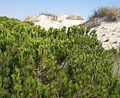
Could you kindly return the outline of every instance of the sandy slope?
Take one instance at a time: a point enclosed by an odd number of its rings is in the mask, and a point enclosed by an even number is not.
[[[96,27],[97,31],[98,39],[102,41],[102,44],[105,49],[111,49],[112,47],[117,48],[120,46],[120,22],[102,22],[100,26],[97,28]]]
[[[58,16],[58,17],[57,21],[53,21],[51,17],[48,17],[44,15],[41,15],[38,17],[39,21],[34,23],[36,24],[34,25],[40,25],[40,26],[45,28],[47,31],[50,27],[57,28],[62,28],[64,26],[69,27],[70,26],[82,24],[82,23],[86,21],[84,20],[70,20],[65,18],[70,15],[62,15]]]
[[[120,46],[120,22],[101,22],[101,25],[98,27],[94,29],[97,29],[97,32],[98,38],[101,42],[102,40],[102,44],[105,49],[111,49],[112,47],[117,48]],[[41,16],[34,16],[33,19],[36,19],[37,17],[37,22],[36,20],[35,25],[40,25],[40,26],[45,28],[47,31],[50,27],[57,28],[62,28],[63,26],[70,27],[68,26],[78,25],[83,23],[87,21],[85,20],[74,20],[66,19],[67,16],[70,16],[68,15],[62,15],[58,16],[57,20],[55,21],[52,20],[52,18],[44,15],[39,15]]]

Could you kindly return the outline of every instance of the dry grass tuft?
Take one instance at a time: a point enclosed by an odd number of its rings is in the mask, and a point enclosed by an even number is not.
[[[95,17],[100,18],[104,18],[110,21],[118,21],[120,16],[120,9],[117,8],[117,7],[111,6],[113,7],[102,7],[97,10],[95,10],[93,15],[91,16],[93,17],[97,18]]]
[[[76,19],[78,20],[82,20],[84,19],[80,16],[76,16]]]
[[[43,13],[42,11],[41,15],[49,16],[47,17],[49,18],[50,16],[53,21],[57,21],[57,17],[58,18],[56,15],[48,13]]]
[[[65,19],[77,20],[82,20],[84,19],[80,16],[77,16],[71,15],[69,16]]]
[[[33,16],[28,16],[23,20],[26,21],[27,21],[31,19],[32,17]]]
[[[32,17],[33,16],[28,16],[23,20],[25,21],[29,21],[35,23],[35,22],[39,22],[38,16]]]
[[[41,15],[43,15],[51,17],[57,16],[55,15],[50,13],[46,13],[42,12]]]

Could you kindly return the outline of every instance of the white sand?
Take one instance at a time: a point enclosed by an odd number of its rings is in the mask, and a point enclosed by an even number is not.
[[[96,28],[99,41],[100,39],[102,43],[102,44],[105,49],[111,49],[113,47],[118,49],[120,45],[120,22],[108,22],[110,23],[106,22],[102,22],[100,26],[97,28]]]
[[[58,16],[58,17],[57,21],[54,21],[50,18],[52,17],[48,17],[44,15],[41,15],[38,17],[39,21],[40,22],[35,22],[35,25],[40,25],[40,26],[45,28],[47,31],[50,27],[57,28],[62,28],[64,26],[69,27],[70,26],[82,24],[82,23],[86,21],[84,20],[74,20],[66,19],[67,16],[70,16],[68,15],[62,15]]]
[[[117,48],[120,46],[120,22],[112,22],[106,23],[108,22],[102,22],[100,26],[94,29],[97,29],[98,40],[100,40],[101,41],[104,48],[107,49],[111,49],[112,47]],[[67,16],[70,16],[68,15],[62,15],[58,16],[57,21],[53,21],[52,18],[53,17],[49,17],[44,15],[39,15],[41,16],[35,16],[31,19],[36,19],[36,17],[38,21],[35,22],[35,25],[40,25],[40,26],[45,28],[47,31],[50,27],[57,28],[62,28],[63,26],[70,27],[68,26],[78,25],[83,23],[87,20],[74,20],[66,19]]]

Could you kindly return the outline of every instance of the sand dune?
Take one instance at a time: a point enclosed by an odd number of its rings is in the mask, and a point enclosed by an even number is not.
[[[99,27],[95,28],[97,31],[98,39],[102,41],[102,44],[105,49],[111,49],[113,47],[118,49],[120,45],[120,22],[101,22],[101,25]]]
[[[68,15],[63,15],[57,16],[57,20],[56,21],[51,18],[53,17],[49,17],[44,15],[41,15],[37,17],[36,16],[32,18],[34,20],[36,17],[38,21],[35,22],[35,25],[40,25],[40,26],[45,28],[47,31],[50,27],[57,28],[62,28],[64,26],[69,27],[74,25],[78,25],[83,23],[87,20],[76,20],[66,19],[66,17],[70,16]]]
[[[96,27],[97,28],[93,28],[91,29],[95,29],[97,30],[98,40],[100,40],[101,41],[104,48],[107,49],[111,49],[113,47],[118,49],[118,48],[120,45],[120,22],[108,22],[102,21],[100,26]],[[34,22],[36,24],[34,25],[39,25],[47,30],[51,27],[56,28],[62,28],[64,26],[68,27],[81,24],[85,23],[88,20],[76,20],[66,19],[66,17],[70,16],[68,15],[63,15],[57,16],[57,20],[53,20],[52,17],[48,16],[50,17],[43,15],[39,15],[41,16],[35,16],[31,18],[34,20],[38,20]]]

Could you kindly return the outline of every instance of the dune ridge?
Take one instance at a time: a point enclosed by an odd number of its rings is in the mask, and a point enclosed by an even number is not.
[[[103,47],[106,49],[111,49],[113,47],[117,49],[119,49],[120,43],[120,21],[111,22],[103,21],[105,20],[101,21],[100,19],[101,22],[99,23],[95,22],[96,24],[100,24],[96,26],[94,23],[95,26],[93,26],[92,30],[95,29],[97,30],[98,39],[102,42]],[[28,18],[28,21],[33,20],[35,24],[36,25],[40,25],[41,27],[46,29],[47,31],[50,27],[57,28],[63,28],[61,27],[66,26],[67,28],[71,26],[83,24],[86,22],[91,22],[90,20],[77,20],[67,19],[68,15],[69,16],[71,15],[64,14],[62,15],[57,16],[57,19],[55,20],[54,21],[53,17],[44,15],[35,16],[30,18],[29,20]],[[89,24],[91,23],[87,23]]]

